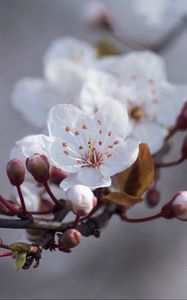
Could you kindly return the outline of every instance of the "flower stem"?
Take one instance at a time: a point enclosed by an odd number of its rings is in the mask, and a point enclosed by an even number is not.
[[[154,167],[159,168],[172,167],[177,165],[181,163],[185,160],[185,157],[182,156],[182,157],[175,161],[167,163],[160,163],[156,164],[156,166]]]
[[[16,186],[20,201],[21,202],[22,210],[24,216],[28,215],[28,212],[27,212],[25,203],[23,195],[21,189],[20,185],[19,185],[17,186]]]
[[[63,205],[61,203],[55,196],[51,190],[47,182],[44,182],[43,184],[48,194],[52,200],[55,204],[55,205],[59,206]]]
[[[177,127],[173,127],[168,134],[165,139],[165,141],[168,141],[170,139],[177,133],[178,129]]]
[[[45,215],[49,214],[53,212],[53,209],[49,209],[51,210],[39,211],[27,211],[29,214],[34,215]]]
[[[111,30],[111,35],[113,38],[114,39],[130,49],[137,50],[141,50],[146,49],[146,46],[136,43],[136,42],[126,38],[121,37],[120,35],[113,30],[112,32]]]
[[[9,251],[7,252],[0,252],[0,257],[5,257],[10,256],[15,252]]]
[[[120,215],[121,220],[126,222],[133,223],[141,223],[151,221],[159,218],[162,217],[162,212],[161,212],[157,214],[152,216],[141,218],[136,218],[132,219],[127,217],[126,215]]]

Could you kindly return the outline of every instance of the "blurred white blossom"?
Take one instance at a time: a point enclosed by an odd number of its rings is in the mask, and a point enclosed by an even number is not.
[[[163,145],[165,136],[166,136],[170,127],[174,126],[175,121],[187,97],[187,85],[183,86],[171,84],[167,80],[165,64],[161,57],[149,51],[142,52],[131,52],[130,54],[118,56],[110,58],[104,58],[98,62],[98,67],[112,74],[103,73],[92,75],[92,78],[88,78],[81,91],[81,106],[90,114],[98,109],[108,97],[121,102],[127,106],[133,130],[133,135],[138,138],[143,142],[147,143],[153,153],[157,152]],[[112,75],[116,77],[114,79]]]
[[[141,16],[143,21],[149,26],[157,28],[162,28],[162,27],[166,22],[169,23],[174,21],[179,20],[187,13],[187,1],[185,0],[133,0],[132,2],[135,12]]]
[[[92,66],[96,58],[96,49],[87,43],[71,37],[64,37],[53,42],[47,51],[44,60],[44,78],[35,78],[27,77],[20,80],[15,84],[12,95],[12,102],[14,107],[21,112],[24,118],[32,124],[38,127],[42,128],[46,125],[47,115],[51,107],[58,103],[68,103],[77,104],[77,96],[78,96],[83,83],[86,78],[86,72],[87,68]]]

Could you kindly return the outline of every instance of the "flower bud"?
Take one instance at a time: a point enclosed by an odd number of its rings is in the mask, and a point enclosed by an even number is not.
[[[154,189],[150,189],[147,193],[146,198],[146,204],[151,208],[155,207],[159,202],[160,200],[160,192],[157,190],[153,188]]]
[[[25,178],[25,168],[23,164],[20,160],[14,159],[13,159],[8,162],[6,170],[7,171],[7,175],[9,179],[11,184],[15,186],[18,186],[22,184]]]
[[[87,24],[92,27],[97,27],[106,30],[110,31],[113,30],[113,27],[109,11],[107,7],[104,3],[97,1],[91,1],[93,2],[89,2],[85,7],[84,12],[84,16],[83,16]]]
[[[64,234],[59,237],[59,249],[61,248],[70,249],[76,247],[80,242],[82,238],[82,235],[78,230],[74,229],[68,229]]]
[[[56,167],[52,167],[50,178],[50,182],[54,184],[59,185],[63,179],[64,180],[67,176],[67,174],[61,170],[62,169]]]
[[[69,188],[65,194],[67,202],[66,200],[66,206],[76,214],[78,214],[81,216],[85,216],[89,214],[96,205],[97,203],[97,199],[94,195],[90,188],[86,186],[82,185],[75,185],[70,188]]]
[[[182,130],[186,130],[187,128],[187,102],[186,102],[183,107],[181,112],[177,119],[176,126],[178,129]]]
[[[46,182],[49,179],[50,175],[49,170],[50,166],[47,158],[45,155],[35,154],[33,154],[33,155],[26,159],[26,166],[28,170],[37,182],[42,183]]]
[[[176,218],[187,221],[187,191],[182,191],[178,193],[177,193],[172,202],[172,208],[174,212]]]
[[[182,152],[182,154],[183,158],[187,158],[187,135],[184,139],[181,152]]]

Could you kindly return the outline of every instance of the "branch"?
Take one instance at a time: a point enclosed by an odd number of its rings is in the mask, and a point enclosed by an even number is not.
[[[59,212],[57,213],[53,220],[49,221],[50,220],[36,220],[26,219],[20,220],[16,219],[9,219],[1,218],[0,221],[0,228],[24,229],[36,229],[41,230],[41,229],[49,231],[54,233],[55,232],[63,232],[67,230],[67,228],[71,227],[72,223],[73,222],[63,223],[62,225],[62,220],[64,219],[68,212],[68,210],[64,208],[57,211]],[[109,220],[116,211],[116,205],[115,205],[111,203],[106,205],[102,213],[96,217],[94,217],[81,224],[76,227],[84,236],[88,236],[92,234],[93,234],[94,230],[97,229],[101,229]]]

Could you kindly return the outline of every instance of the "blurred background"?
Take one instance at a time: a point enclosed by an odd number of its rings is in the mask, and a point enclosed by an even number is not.
[[[145,224],[126,224],[121,222],[115,216],[101,235],[100,241],[92,237],[83,240],[79,247],[70,255],[63,253],[45,253],[38,270],[16,271],[14,263],[11,259],[0,259],[0,298],[5,299],[180,299],[187,299],[187,224],[174,220],[170,221],[160,220]],[[0,191],[8,196],[10,189],[5,170],[10,151],[16,140],[31,133],[37,133],[37,129],[26,123],[18,113],[14,111],[10,101],[10,96],[14,82],[25,76],[42,77],[42,58],[45,51],[53,39],[65,35],[71,35],[93,42],[97,41],[102,37],[101,33],[90,30],[82,20],[81,15],[86,0],[13,0],[0,0],[0,172]],[[168,18],[164,16],[161,27],[154,24],[150,24],[143,15],[138,14],[131,0],[104,0],[111,10],[112,14],[121,35],[128,37],[135,41],[150,45],[159,40],[173,26],[178,22],[183,22],[170,14]],[[170,81],[178,83],[187,83],[187,24],[174,42],[161,53],[166,62]],[[187,184],[187,163],[183,165],[163,171],[160,186],[162,190],[162,203],[169,200],[172,195],[179,190],[186,190]],[[21,231],[1,230],[0,237],[7,242],[13,242],[20,237]],[[174,149],[169,158],[177,158],[178,153],[182,139],[182,134],[177,134],[174,140]],[[142,216],[155,212],[139,205],[133,211],[133,216]],[[157,0],[148,0],[154,6]],[[120,49],[126,51],[123,45],[119,44]],[[187,0],[183,4],[187,8]],[[171,5],[176,0],[170,0]],[[141,0],[137,0],[140,5]]]

